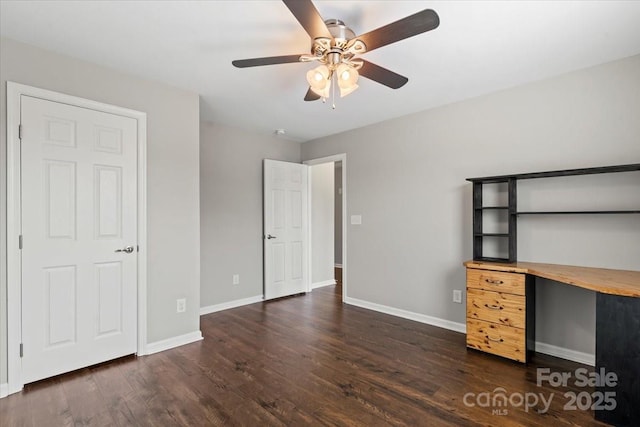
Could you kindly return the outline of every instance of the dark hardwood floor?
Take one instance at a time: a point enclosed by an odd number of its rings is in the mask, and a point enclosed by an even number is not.
[[[595,426],[604,425],[593,420],[591,411],[563,410],[568,401],[564,393],[586,391],[570,383],[565,387],[537,386],[536,368],[550,368],[551,372],[573,372],[581,365],[538,354],[528,366],[465,349],[465,335],[342,304],[338,287],[319,288],[307,295],[260,303],[203,316],[201,322],[203,341],[145,357],[129,357],[29,385],[21,392],[0,400],[0,426],[133,425],[177,426],[237,425],[254,426],[272,425],[453,426],[495,425],[557,426],[562,425]],[[526,411],[518,397],[535,394],[552,401],[547,413],[537,413],[545,407],[541,402]],[[510,399],[505,406],[488,406],[494,399],[501,392]]]

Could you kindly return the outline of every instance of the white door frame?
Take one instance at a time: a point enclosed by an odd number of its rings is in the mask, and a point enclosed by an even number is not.
[[[21,110],[21,96],[25,95],[46,100],[118,115],[135,119],[137,123],[137,139],[138,143],[137,158],[137,221],[139,250],[138,254],[137,297],[137,355],[145,355],[146,335],[147,249],[146,190],[146,113],[12,82],[7,82],[7,328],[8,394],[14,393],[23,389],[21,360],[20,355],[22,306],[21,297],[21,259],[19,245],[19,236],[21,232],[21,184],[20,179],[21,167],[19,129]]]
[[[308,160],[302,163],[309,166],[328,163],[334,163],[340,161],[342,164],[342,283],[342,301],[344,302],[347,295],[347,222],[347,156],[346,153]],[[311,239],[309,239],[308,251],[309,261],[309,272],[312,268],[311,245]],[[309,204],[313,196],[311,189],[311,179],[309,179]],[[308,212],[309,217],[308,224],[311,224],[311,214],[312,210],[309,207]],[[311,229],[308,234],[311,235]]]

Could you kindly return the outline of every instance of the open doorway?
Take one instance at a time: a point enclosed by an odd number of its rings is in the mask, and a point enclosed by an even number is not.
[[[343,266],[342,255],[342,199],[342,161],[334,162],[334,277],[338,290],[342,289]]]
[[[310,235],[309,265],[310,277],[310,290],[324,286],[335,286],[336,292],[341,294],[343,302],[346,295],[346,221],[346,154],[332,156],[303,162],[309,166],[309,213]]]

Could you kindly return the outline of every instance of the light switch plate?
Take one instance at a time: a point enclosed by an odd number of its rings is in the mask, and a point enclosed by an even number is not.
[[[453,290],[453,302],[456,303],[462,303],[462,294],[461,290]]]
[[[354,225],[361,225],[362,223],[362,219],[361,215],[351,215],[351,224]]]

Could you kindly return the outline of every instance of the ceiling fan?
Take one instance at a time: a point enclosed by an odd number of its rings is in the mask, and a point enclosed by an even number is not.
[[[343,22],[337,19],[323,20],[311,0],[282,0],[285,5],[299,22],[311,38],[311,53],[246,59],[231,61],[234,66],[240,68],[289,63],[318,61],[321,65],[307,73],[309,88],[304,98],[305,101],[324,100],[335,94],[337,85],[341,96],[345,96],[358,88],[357,81],[359,75],[394,89],[398,89],[408,82],[408,78],[358,57],[362,54],[387,45],[438,28],[439,18],[436,12],[429,8],[374,30],[358,36]]]

